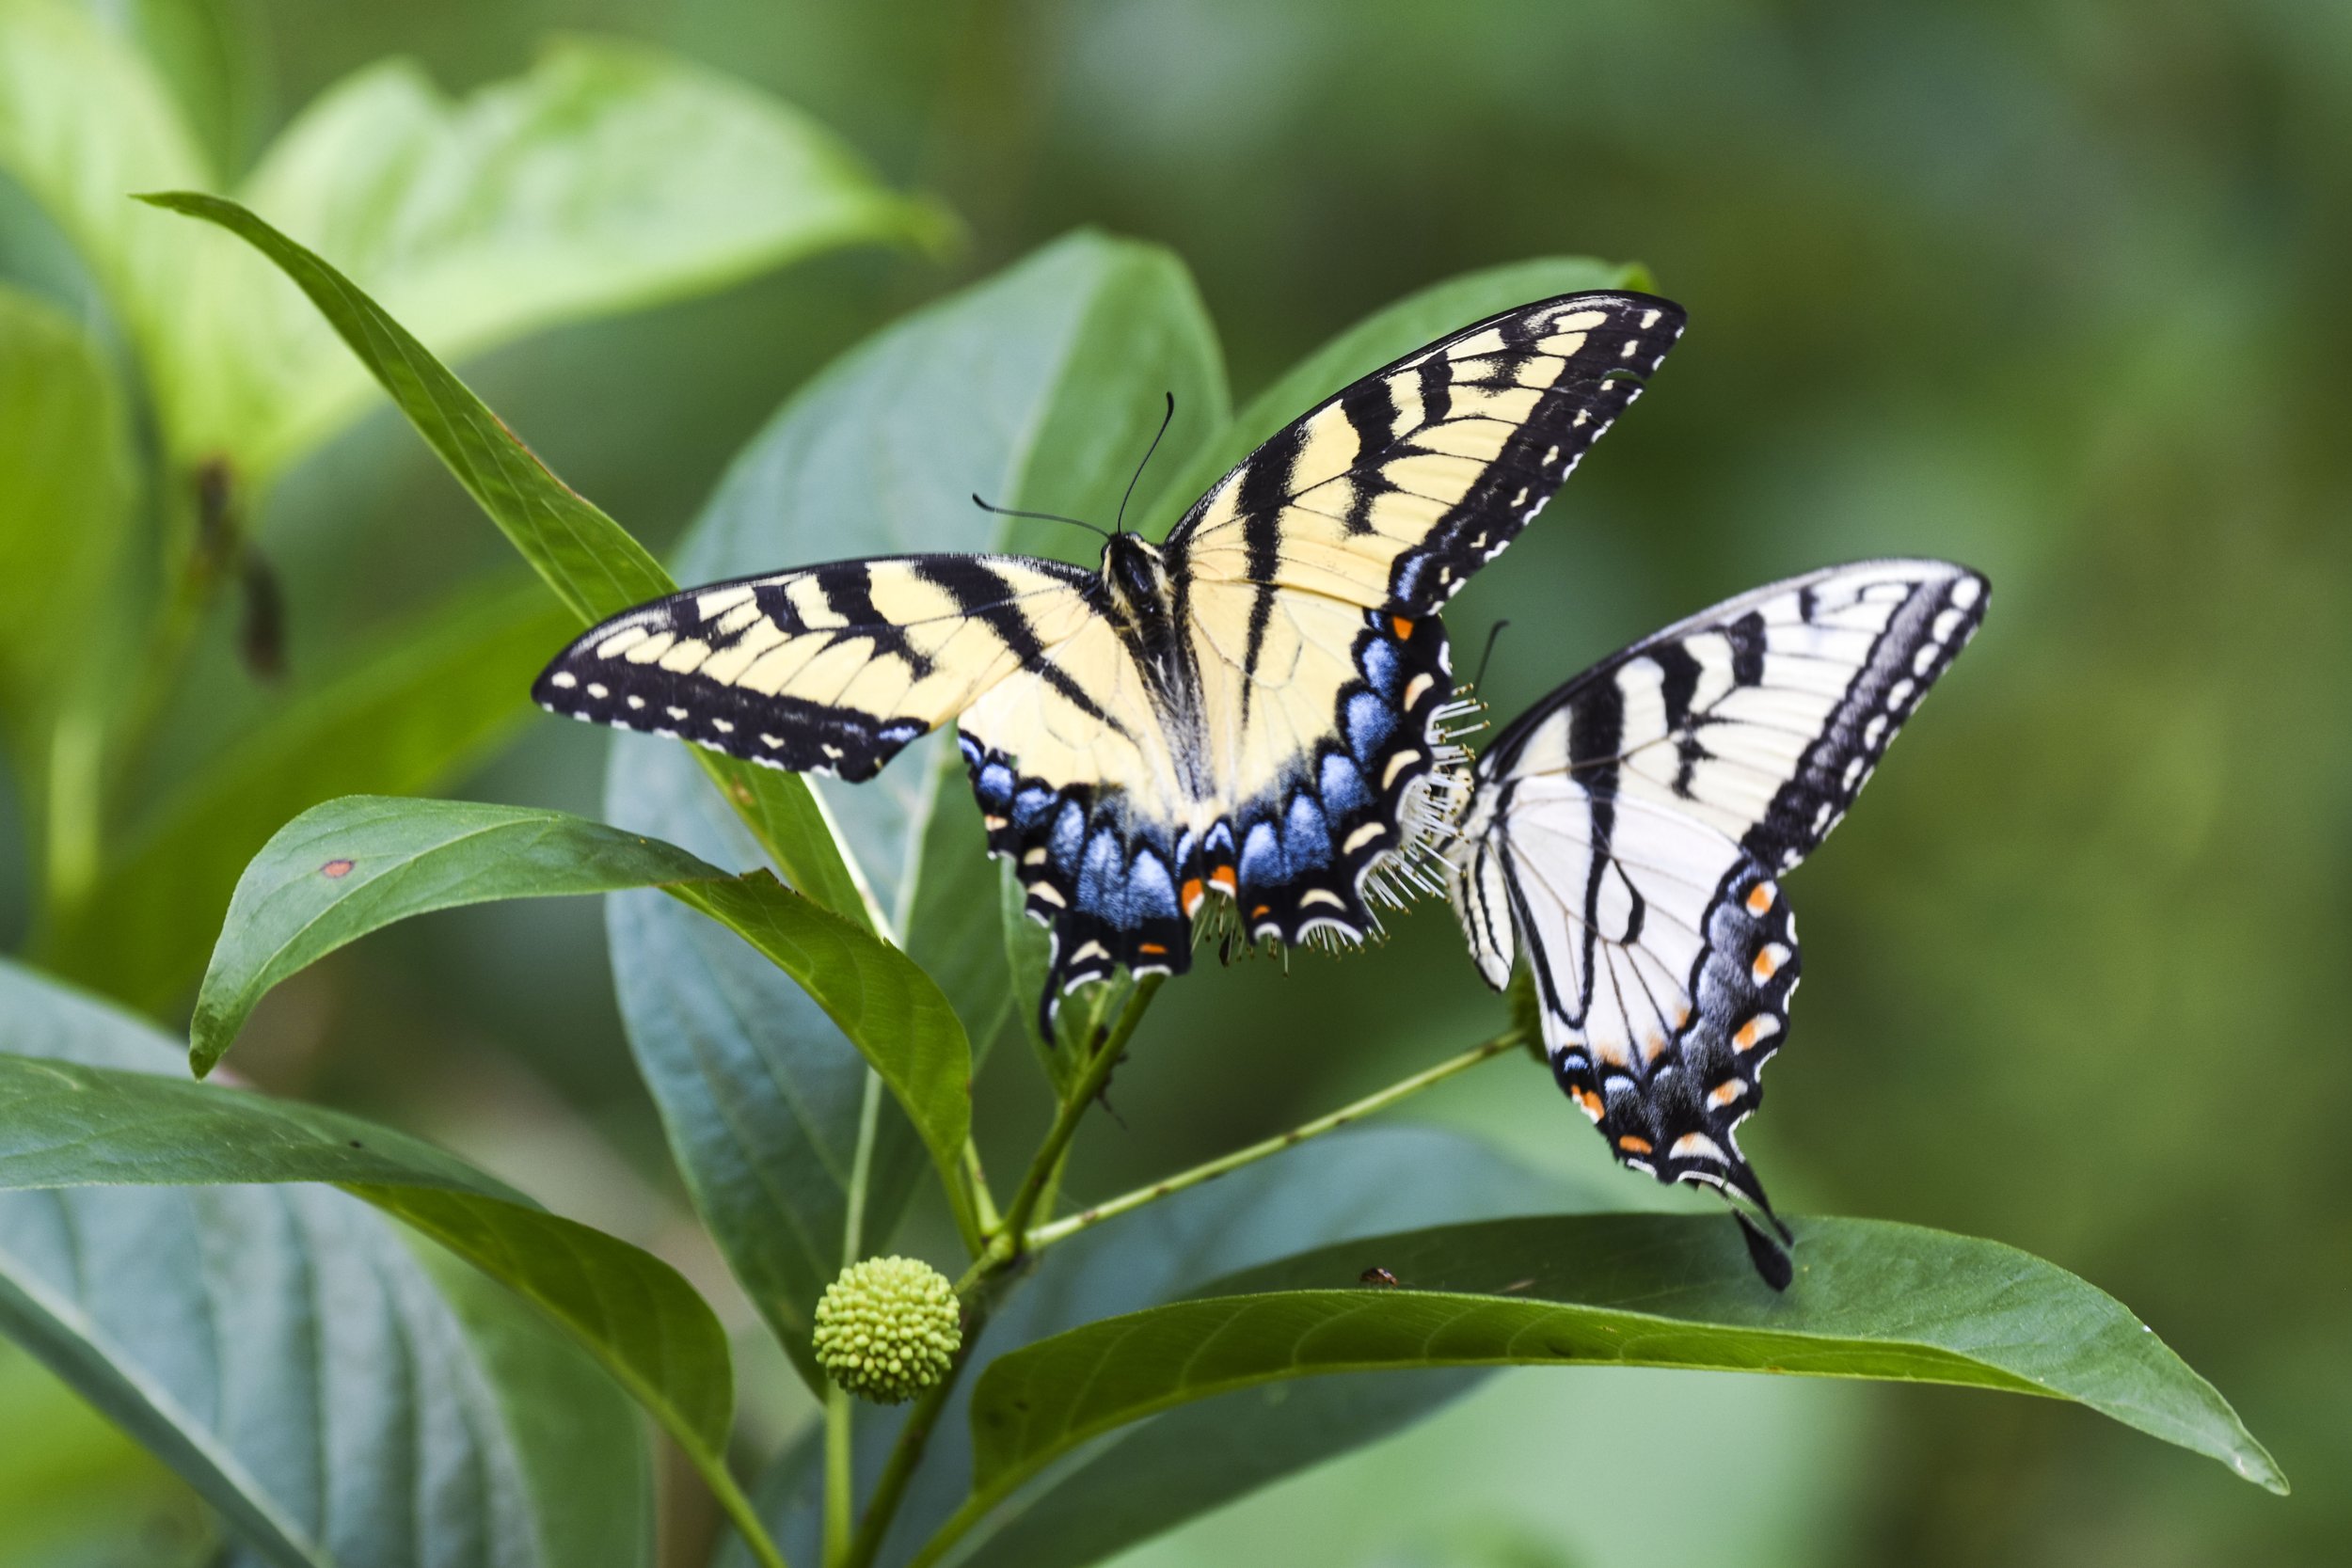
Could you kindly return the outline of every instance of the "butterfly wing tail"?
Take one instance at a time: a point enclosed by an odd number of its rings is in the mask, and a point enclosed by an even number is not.
[[[1736,1207],[1732,1212],[1746,1245],[1752,1262],[1760,1277],[1776,1291],[1785,1291],[1793,1281],[1793,1263],[1787,1245],[1768,1233]],[[1788,1243],[1794,1244],[1785,1227],[1775,1218],[1771,1222]]]

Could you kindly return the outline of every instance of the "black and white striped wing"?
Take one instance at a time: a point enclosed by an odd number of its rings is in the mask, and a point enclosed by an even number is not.
[[[1042,689],[1034,700],[1040,724],[1089,736],[1106,717],[1058,650],[1102,626],[1092,575],[1057,562],[1015,557],[934,555],[845,562],[704,586],[648,602],[590,628],[548,665],[533,686],[532,698],[549,711],[591,721],[686,739],[760,764],[862,782],[917,736],[953,719],[1009,677],[1027,672]]]
[[[1637,398],[1685,326],[1683,309],[1662,297],[1597,291],[1538,301],[1466,326],[1354,383],[1279,431],[1202,497],[1170,533],[1166,547],[1172,576],[1257,589],[1243,611],[1245,628],[1263,624],[1279,590],[1302,590],[1385,614],[1415,618],[1440,609],[1470,577],[1518,535],[1616,418]],[[1263,657],[1245,638],[1243,669]]]
[[[1986,605],[1985,579],[1947,562],[1895,560],[1829,568],[1748,593],[1637,643],[1568,682],[1502,732],[1481,759],[1453,858],[1454,903],[1483,975],[1500,990],[1523,947],[1536,989],[1548,1050],[1561,1086],[1600,1128],[1619,1161],[1666,1180],[1692,1180],[1737,1192],[1769,1212],[1763,1192],[1732,1135],[1760,1100],[1759,1070],[1783,1039],[1800,962],[1792,920],[1774,877],[1801,863],[1842,817],[1897,731],[1976,629]]]
[[[1203,887],[1229,894],[1245,930],[1289,943],[1318,932],[1359,939],[1372,925],[1365,885],[1375,867],[1414,841],[1415,799],[1451,748],[1440,730],[1452,686],[1443,628],[1434,613],[1540,511],[1592,444],[1632,401],[1682,330],[1684,312],[1668,301],[1641,294],[1597,292],[1539,301],[1467,326],[1353,384],[1276,435],[1210,490],[1171,532],[1165,549],[1199,690],[1203,770],[1226,790],[1232,809],[1201,840]]]

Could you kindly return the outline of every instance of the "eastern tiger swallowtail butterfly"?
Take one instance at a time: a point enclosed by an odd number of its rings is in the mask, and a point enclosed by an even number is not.
[[[1431,790],[1447,780],[1450,662],[1437,610],[1537,514],[1681,334],[1681,309],[1638,293],[1584,293],[1533,303],[1467,326],[1355,383],[1278,433],[1195,503],[1158,547],[1127,531],[1109,537],[1098,571],[1018,556],[935,554],[844,562],[708,585],[655,600],[594,626],[546,667],[532,694],[550,712],[690,740],[756,763],[864,781],[915,737],[953,719],[993,851],[1016,865],[1029,915],[1052,928],[1053,953],[1041,1006],[1048,1023],[1060,995],[1124,966],[1136,974],[1187,969],[1194,918],[1216,895],[1250,940],[1359,939],[1372,926],[1378,870],[1418,851]]]
[[[1517,951],[1527,955],[1545,1044],[1559,1085],[1597,1126],[1618,1162],[1663,1180],[1703,1183],[1745,1202],[1788,1241],[1734,1134],[1760,1101],[1759,1070],[1783,1042],[1800,963],[1792,916],[1775,879],[1802,862],[1841,819],[1896,733],[1979,625],[1988,594],[1983,577],[1947,562],[1890,560],[1831,567],[1749,592],[1637,642],[1564,684],[1498,735],[1475,765],[1471,794],[1448,853],[1454,902],[1481,973],[1499,990],[1510,982]],[[1792,1276],[1788,1255],[1733,1203],[1758,1270],[1778,1288]]]

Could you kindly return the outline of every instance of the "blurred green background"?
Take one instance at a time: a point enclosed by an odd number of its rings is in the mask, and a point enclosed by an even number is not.
[[[1458,645],[1512,618],[1486,687],[1503,718],[1623,641],[1766,578],[1867,553],[1943,553],[1987,570],[1996,588],[1987,626],[1834,842],[1794,880],[1809,982],[1749,1148],[1785,1209],[1903,1219],[2015,1243],[2114,1291],[2223,1389],[2298,1486],[2286,1502],[2084,1411],[1963,1393],[1639,1372],[1517,1372],[1395,1442],[1296,1479],[1132,1554],[1131,1563],[2332,1563],[2352,1557],[2351,1058],[2336,1023],[2352,930],[2352,8],[2331,0],[1624,5],[1590,0],[1146,0],[914,5],[852,0],[413,0],[397,8],[122,0],[95,8],[145,31],[217,158],[235,170],[324,86],[389,54],[416,56],[451,91],[515,74],[549,34],[584,29],[657,41],[798,103],[905,186],[937,193],[969,228],[950,260],[856,250],[684,305],[540,336],[465,365],[468,379],[574,484],[658,547],[696,512],[732,451],[809,372],[874,326],[1082,223],[1166,243],[1194,269],[1244,397],[1323,339],[1397,294],[1465,269],[1554,252],[1645,261],[1692,325],[1663,374],[1529,536],[1448,617]],[[449,914],[373,939],[285,989],[238,1054],[250,1077],[426,1130],[578,1215],[669,1249],[716,1293],[618,1030],[591,902]],[[1484,1037],[1497,1014],[1441,909],[1424,905],[1375,958],[1213,968],[1169,991],[1086,1144],[1073,1190],[1094,1195],[1283,1126]],[[404,423],[381,408],[286,476],[260,533],[283,583],[297,681],[468,577],[509,568],[505,547]],[[1457,1082],[1413,1112],[1482,1127],[1530,1161],[1603,1180],[1625,1205],[1679,1201],[1623,1175],[1529,1063],[1510,1059]],[[456,793],[596,812],[608,746],[650,743],[534,720]],[[155,778],[199,761],[277,698],[244,671],[227,610],[204,638]],[[0,276],[93,310],[72,257],[22,194],[0,183]],[[1009,1148],[1041,1114],[1024,1053],[1003,1052],[982,1085],[983,1145]],[[138,1468],[89,1493],[89,1530],[127,1496],[184,1534],[168,1482]],[[14,832],[0,833],[0,937],[25,928]],[[807,1414],[779,1376],[760,1407],[771,1437]],[[71,1490],[42,1482],[53,1543],[72,1536]]]

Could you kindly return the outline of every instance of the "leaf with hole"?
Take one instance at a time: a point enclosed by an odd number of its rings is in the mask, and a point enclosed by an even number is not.
[[[283,823],[303,810],[354,791],[397,794],[426,790],[448,780],[531,714],[527,686],[548,650],[566,634],[571,619],[534,583],[468,594],[401,624],[350,668],[297,694],[127,826],[88,886],[60,899],[39,951],[49,968],[144,1008],[167,1007],[203,968],[208,934],[216,930],[244,866]]]
[[[415,914],[508,898],[551,896],[656,887],[725,925],[795,980],[855,1044],[904,1108],[944,1176],[954,1171],[969,1129],[969,1047],[951,1006],[917,965],[867,931],[784,887],[763,870],[739,879],[668,844],[559,812],[465,802],[353,796],[306,812],[273,837],[242,877],[199,995],[191,1032],[191,1060],[200,1073],[219,1060],[262,994],[288,976],[362,935]]]

